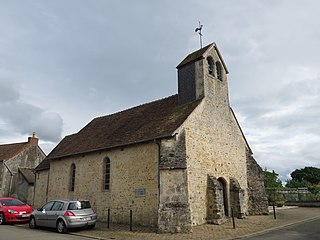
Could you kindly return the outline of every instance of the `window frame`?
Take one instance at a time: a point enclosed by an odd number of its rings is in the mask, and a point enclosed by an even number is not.
[[[55,201],[52,201],[48,202],[44,205],[43,206],[41,209],[43,212],[43,210],[46,211],[51,211],[52,208],[55,203]],[[50,208],[47,208],[48,205]],[[51,208],[50,206],[51,203]]]
[[[103,190],[106,191],[110,191],[111,179],[111,161],[109,157],[106,157],[103,162]]]
[[[51,206],[51,211],[62,211],[64,206],[64,203],[60,201],[55,201],[52,207]],[[55,208],[58,206],[58,207],[56,210]]]
[[[72,192],[74,192],[75,188],[75,184],[76,170],[76,165],[73,163],[72,162],[70,169],[70,183],[69,190]]]

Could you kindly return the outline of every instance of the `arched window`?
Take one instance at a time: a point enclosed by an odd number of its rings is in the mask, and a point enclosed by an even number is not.
[[[212,57],[210,55],[208,58],[207,56],[208,68],[208,72],[210,75],[215,76],[215,70],[214,61]]]
[[[104,183],[103,187],[104,185],[104,190],[109,190],[110,188],[110,159],[108,158],[107,157],[104,161]]]
[[[217,78],[222,81],[223,80],[223,76],[222,67],[221,63],[217,61],[216,64],[217,74]]]
[[[70,172],[70,191],[74,191],[75,183],[76,167],[74,163],[71,165]]]

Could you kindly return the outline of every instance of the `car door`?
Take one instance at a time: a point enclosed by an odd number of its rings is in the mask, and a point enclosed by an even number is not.
[[[38,226],[48,226],[48,212],[49,214],[54,203],[54,201],[52,201],[47,203],[42,207],[43,208],[38,209],[36,215],[35,214],[36,220],[36,222]]]
[[[51,211],[49,211],[47,215],[49,227],[53,227],[54,228],[56,227],[56,223],[57,219],[60,215],[63,215],[62,211],[64,204],[63,202],[59,201],[55,201],[54,205],[52,206]]]

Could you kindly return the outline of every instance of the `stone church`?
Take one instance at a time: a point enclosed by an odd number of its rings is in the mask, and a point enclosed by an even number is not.
[[[108,208],[110,210],[111,222],[127,223],[129,218],[128,209],[132,209],[133,223],[157,227],[159,232],[191,232],[193,226],[207,223],[222,224],[234,212],[236,217],[243,218],[250,215],[267,213],[267,200],[264,188],[262,170],[252,156],[252,151],[229,104],[227,75],[228,71],[216,44],[212,43],[190,54],[177,66],[178,74],[178,94],[116,113],[94,119],[78,132],[65,137],[36,169],[35,206],[40,206],[48,200],[65,198],[90,200],[100,219],[105,221]]]

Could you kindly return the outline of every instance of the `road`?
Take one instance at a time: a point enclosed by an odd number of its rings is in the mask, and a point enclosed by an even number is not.
[[[245,239],[254,240],[277,240],[281,239],[286,240],[299,240],[303,239],[314,240],[319,240],[320,238],[320,219],[315,219],[317,220],[314,220],[298,224],[296,224],[283,228],[276,230],[257,236],[245,238]]]
[[[50,229],[36,229],[32,230],[24,226],[8,225],[1,225],[0,228],[0,240],[54,240],[92,240],[92,238],[89,238],[77,236],[69,234],[60,234]]]

